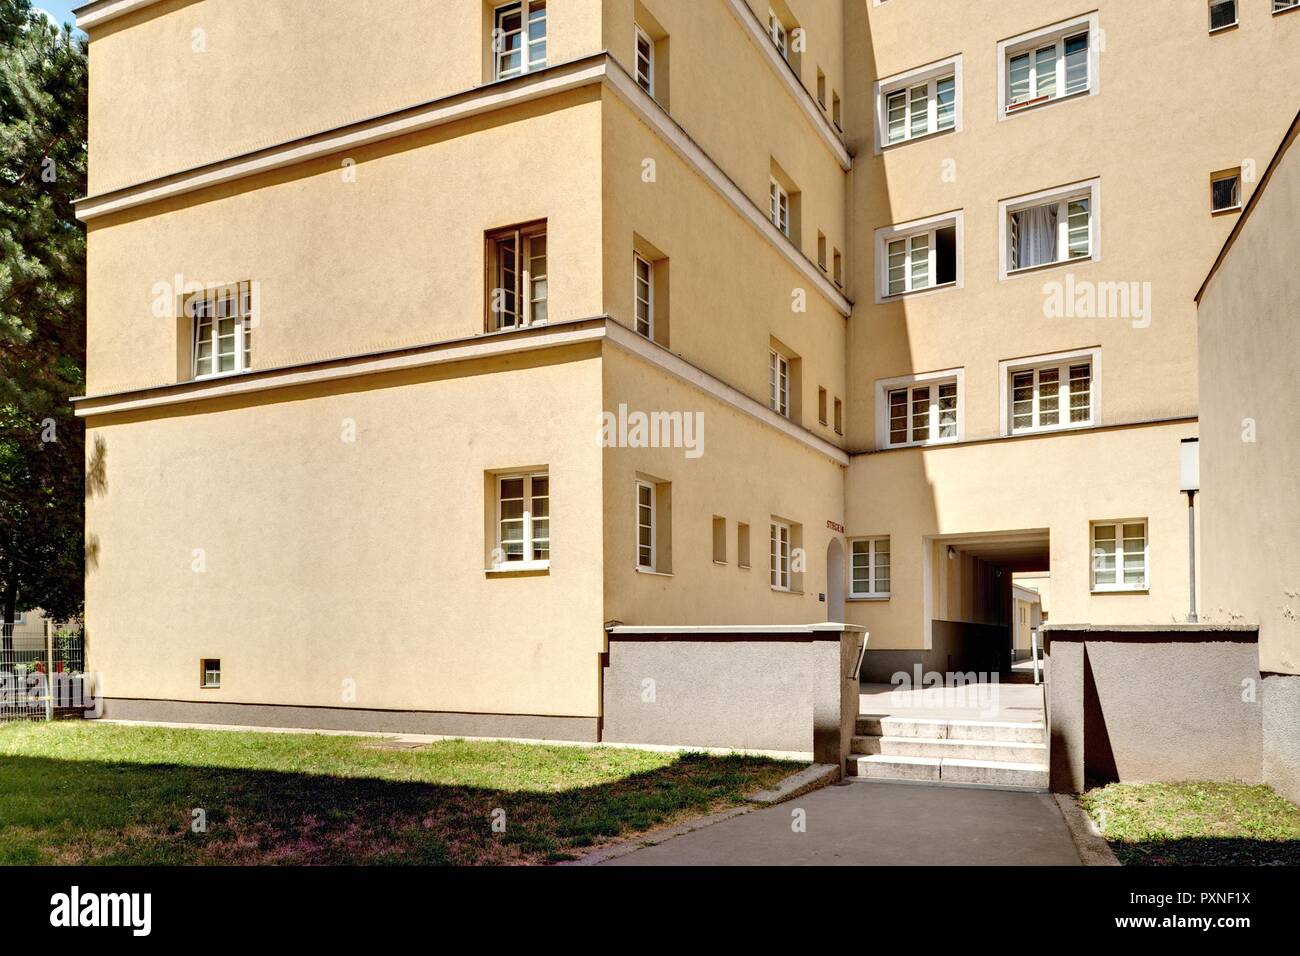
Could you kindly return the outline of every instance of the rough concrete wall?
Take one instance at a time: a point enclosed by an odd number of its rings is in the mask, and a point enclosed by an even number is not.
[[[1265,677],[1263,683],[1263,774],[1265,782],[1271,785],[1276,791],[1294,802],[1300,803],[1300,676],[1275,674]]]

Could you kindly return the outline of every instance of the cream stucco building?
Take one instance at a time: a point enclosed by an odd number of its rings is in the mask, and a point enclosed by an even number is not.
[[[1012,573],[1050,575],[1052,622],[1138,625],[1183,620],[1189,601],[1185,499],[1178,491],[1178,445],[1199,432],[1195,293],[1294,112],[1293,64],[1300,60],[1300,4],[1254,0],[1225,4],[1047,0],[977,5],[956,0],[353,0],[100,0],[77,11],[90,40],[90,190],[77,209],[89,232],[88,430],[87,645],[111,714],[597,739],[607,625],[860,624],[871,633],[864,674],[877,680],[911,666],[996,672],[1009,662]]]

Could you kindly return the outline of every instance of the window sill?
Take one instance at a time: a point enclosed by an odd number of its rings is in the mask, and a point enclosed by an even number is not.
[[[1029,274],[1033,274],[1066,266],[1086,264],[1097,261],[1091,253],[1089,255],[1024,267],[1006,271],[1003,278],[1010,279]]]
[[[1090,420],[1088,422],[1070,423],[1069,424],[1031,428],[1012,429],[1006,433],[1006,437],[1016,437],[1059,433],[1064,432],[1084,430],[1096,427],[1096,423]]]
[[[804,592],[801,590],[797,590],[789,588],[782,588],[774,586],[770,586],[770,590],[775,593],[786,594],[798,596],[804,596]]]
[[[956,280],[899,293],[886,293],[881,296],[879,301],[883,304],[916,296],[957,288],[958,284]]]
[[[248,374],[252,372],[252,368],[235,370],[197,375],[192,375],[190,381],[196,382],[227,378]]]
[[[725,561],[720,561],[714,558],[713,563],[715,566],[726,567],[729,563]]]
[[[1091,95],[1094,89],[1089,88],[1060,96],[1034,100],[1018,105],[1004,107],[1002,118],[1004,120],[1026,113],[1033,112],[1048,107]]]
[[[1244,207],[1241,203],[1233,206],[1227,207],[1220,209],[1212,209],[1212,216],[1219,216],[1240,213]]]
[[[879,595],[850,595],[845,599],[850,602],[886,602],[890,600],[890,594],[881,594]]]
[[[670,578],[674,576],[671,572],[661,572],[639,566],[635,568],[636,573],[648,576]]]
[[[892,142],[878,143],[878,151],[882,154],[905,146],[932,139],[948,134],[959,132],[956,125],[949,127],[932,131]]]
[[[1149,585],[1134,587],[1105,587],[1099,588],[1094,586],[1090,592],[1095,595],[1106,594],[1149,594]]]
[[[528,562],[516,562],[509,564],[486,568],[484,573],[489,576],[511,576],[549,573],[549,561],[530,561]]]
[[[1239,21],[1230,24],[1226,24],[1220,27],[1212,28],[1208,31],[1211,36],[1237,29],[1240,26]]]
[[[901,443],[886,443],[881,446],[881,450],[892,450],[908,448],[918,448],[956,444],[961,443],[962,439],[959,435],[958,437],[928,441],[920,441]]]

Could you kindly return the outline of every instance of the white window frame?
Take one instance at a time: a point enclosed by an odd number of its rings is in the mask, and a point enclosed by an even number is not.
[[[964,367],[885,379],[876,381],[876,446],[877,450],[951,444],[964,440],[964,418],[965,406]],[[890,440],[890,393],[908,389],[908,441],[895,443]],[[939,427],[939,386],[956,383],[956,435],[938,439]],[[913,441],[912,392],[919,387],[930,388],[928,418],[930,438]]]
[[[634,331],[646,338],[654,341],[654,262],[634,251],[633,302]],[[642,266],[645,271],[646,294],[643,300],[640,291]],[[644,329],[640,311],[643,303],[645,314]]]
[[[635,483],[634,508],[635,546],[636,550],[635,567],[640,571],[657,572],[657,488],[655,484],[638,478]],[[649,522],[650,538],[648,562],[642,561],[640,533],[643,526],[641,518],[641,496],[643,489],[649,492]]]
[[[779,350],[769,347],[769,408],[786,419],[790,418],[790,358]]]
[[[1212,35],[1239,26],[1240,10],[1240,3],[1236,0],[1207,0],[1207,18],[1208,32]],[[1229,23],[1214,27],[1212,21],[1214,8],[1222,3],[1233,2],[1233,20]]]
[[[1238,211],[1243,208],[1243,195],[1244,191],[1242,179],[1242,171],[1240,167],[1220,172],[1211,175],[1211,214],[1218,214]],[[1229,180],[1236,180],[1236,202],[1232,205],[1220,207],[1214,207],[1214,184]]]
[[[251,341],[253,325],[252,293],[250,283],[227,283],[195,294],[186,299],[185,307],[191,326],[191,371],[193,380],[204,380],[251,372]],[[226,300],[226,296],[238,297],[234,326],[234,368],[225,370],[219,369],[220,327],[219,302]],[[207,343],[211,349],[208,358],[208,372],[199,372],[199,347],[203,340],[201,334],[204,324],[208,325]]]
[[[495,553],[502,557],[492,565],[492,570],[517,571],[541,570],[549,568],[553,539],[551,532],[552,510],[549,505],[552,497],[549,471],[531,471],[500,474],[496,476],[495,490],[496,496]],[[506,559],[502,531],[502,485],[506,480],[523,479],[522,539],[524,548],[522,560],[511,561]],[[536,558],[532,506],[534,498],[533,481],[538,478],[547,480],[547,558]]]
[[[964,287],[964,214],[962,209],[877,229],[875,235],[877,280],[875,284],[875,302],[879,303],[904,297]],[[936,234],[939,230],[950,226],[955,228],[955,273],[952,281],[937,285],[932,282],[936,274],[937,258]],[[889,292],[889,249],[891,244],[901,240],[908,243],[905,267],[905,290],[901,292]],[[918,288],[912,288],[912,239],[923,235],[928,236],[928,257],[927,274],[932,284]]]
[[[1101,261],[1101,180],[1096,179],[1070,184],[999,201],[999,276],[1000,280],[1066,265]],[[1010,221],[1011,214],[1025,209],[1054,203],[1058,205],[1057,260],[1014,269],[1010,269],[1012,232]],[[1068,210],[1069,202],[1086,197],[1089,203],[1089,255],[1085,257],[1069,258],[1069,233]]]
[[[773,10],[769,8],[769,36],[774,46],[783,59],[789,62],[789,36],[786,26]]]
[[[962,132],[963,126],[963,107],[962,56],[957,55],[882,79],[873,84],[873,99],[876,105],[876,153],[941,134]],[[953,125],[941,129],[938,126],[937,86],[940,80],[951,78],[954,84],[954,108]],[[901,92],[905,94],[904,137],[893,142],[889,141],[889,98]],[[926,86],[927,131],[913,135],[911,122],[912,108],[912,90]]]
[[[998,79],[997,121],[1004,121],[1025,113],[1100,93],[1100,46],[1099,13],[1093,12],[1000,41],[997,47]],[[1031,54],[1054,43],[1057,49],[1056,72],[1057,95],[1037,103],[1032,99],[1026,103],[1012,107],[1010,103],[1010,67],[1012,58],[1027,53]],[[1065,93],[1065,73],[1064,40],[1088,32],[1088,88],[1071,93]],[[1031,84],[1036,83],[1036,72],[1031,62]]]
[[[1107,520],[1091,522],[1089,531],[1090,551],[1090,583],[1092,593],[1135,592],[1145,592],[1150,590],[1150,555],[1149,522],[1147,518],[1131,518],[1120,520]],[[1124,560],[1128,553],[1124,547],[1124,525],[1140,525],[1143,530],[1143,581],[1139,584],[1127,584],[1123,582],[1124,570]],[[1096,579],[1098,554],[1096,530],[1105,527],[1113,528],[1116,543],[1114,573],[1116,581],[1112,584],[1098,584]]]
[[[634,24],[634,54],[633,59],[635,71],[635,79],[638,85],[653,98],[655,94],[655,43],[639,24]],[[647,49],[646,64],[646,70],[642,70],[641,44],[644,43]]]
[[[790,214],[790,202],[789,193],[779,181],[773,177],[770,179],[769,196],[769,219],[776,228],[787,238],[791,237]]]
[[[201,658],[202,672],[201,689],[220,689],[221,685],[221,659],[213,658]],[[215,671],[209,669],[208,663],[216,663],[217,666]],[[216,680],[212,681],[209,676],[215,672]]]
[[[889,574],[889,589],[877,590],[878,548],[880,542],[890,543],[889,535],[872,536],[853,538],[849,540],[848,583],[848,598],[860,600],[884,600],[890,597],[892,589],[892,547],[887,549],[890,555]],[[867,544],[867,571],[868,588],[865,592],[856,590],[854,560],[856,547],[860,544]]]
[[[547,0],[516,0],[516,2],[501,4],[493,9],[493,76],[496,81],[510,79],[547,67],[548,32],[549,26]],[[520,68],[503,72],[502,60],[508,51],[496,48],[497,38],[506,36],[501,25],[505,15],[517,9],[520,16],[519,44]],[[529,39],[531,21],[534,11],[540,11],[544,29],[540,41]],[[533,63],[533,46],[538,43],[543,47],[544,52],[540,62]]]
[[[1101,425],[1101,348],[1094,347],[999,361],[999,381],[1000,433],[1002,437],[1095,428]],[[1028,371],[1038,372],[1053,368],[1061,369],[1058,413],[1058,424],[1045,426],[1036,424],[1029,428],[1015,429],[1013,421],[1014,407],[1013,375]],[[1069,422],[1069,367],[1084,364],[1090,365],[1089,421],[1075,423]],[[1036,373],[1034,413],[1036,420],[1039,415]]]
[[[792,529],[790,524],[773,518],[769,523],[769,578],[771,590],[787,592],[792,591],[791,555],[792,549]]]
[[[1271,11],[1274,15],[1300,9],[1300,0],[1273,0]]]

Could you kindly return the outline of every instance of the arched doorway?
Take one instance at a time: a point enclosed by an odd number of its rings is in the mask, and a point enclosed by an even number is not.
[[[826,562],[827,576],[826,585],[827,607],[827,621],[841,623],[845,621],[845,571],[843,546],[838,538],[832,538],[827,546]]]

